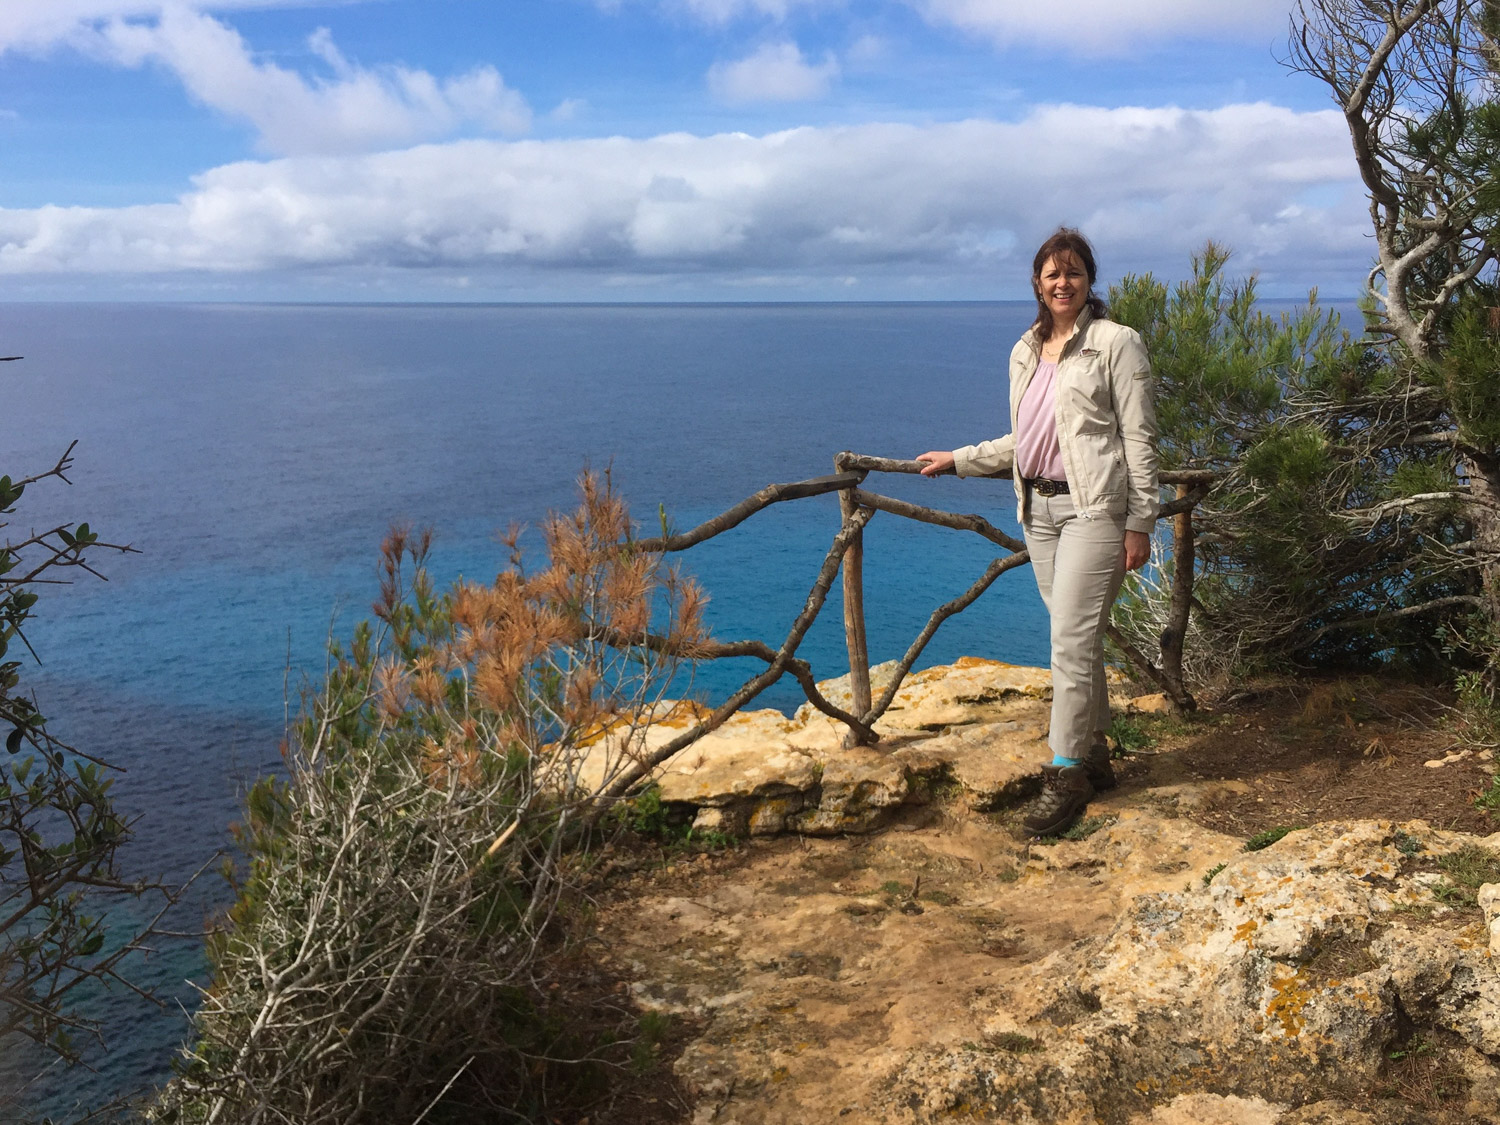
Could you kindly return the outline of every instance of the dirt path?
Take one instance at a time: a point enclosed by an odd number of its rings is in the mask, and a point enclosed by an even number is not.
[[[620,882],[600,916],[608,955],[645,1009],[673,1014],[690,1034],[675,1068],[696,1098],[684,1121],[746,1125],[807,1122],[1092,1121],[1248,1125],[1303,1122],[1489,1121],[1475,1106],[1500,1105],[1493,1061],[1456,1040],[1419,1058],[1379,1061],[1410,1028],[1379,1028],[1380,1042],[1338,1048],[1374,1058],[1381,1070],[1343,1070],[1336,1055],[1306,1054],[1308,1040],[1283,1045],[1288,1065],[1326,1066],[1339,1101],[1292,1111],[1311,1098],[1297,1082],[1259,1086],[1219,1059],[1152,1061],[1160,1073],[1204,1075],[1170,1089],[1143,1074],[1115,1073],[1098,1047],[1100,989],[1066,987],[1063,978],[1099,959],[1129,913],[1149,930],[1141,904],[1161,901],[1164,914],[1205,909],[1210,881],[1225,864],[1247,865],[1246,838],[1270,828],[1313,825],[1358,821],[1391,822],[1365,832],[1370,876],[1397,888],[1390,900],[1351,931],[1330,923],[1302,953],[1256,960],[1276,990],[1280,963],[1303,978],[1299,958],[1316,957],[1331,935],[1355,933],[1360,956],[1373,958],[1382,927],[1441,924],[1472,945],[1477,913],[1404,905],[1422,890],[1390,845],[1407,838],[1390,825],[1412,820],[1482,836],[1500,827],[1473,803],[1494,772],[1489,755],[1439,723],[1441,699],[1416,689],[1378,692],[1366,681],[1274,686],[1220,711],[1189,718],[1137,716],[1121,731],[1136,752],[1120,762],[1121,787],[1090,805],[1086,839],[1028,843],[1013,835],[1014,808],[976,814],[954,799],[906,809],[896,824],[869,837],[759,839],[716,854],[672,853],[665,863]],[[1135,1026],[1118,1056],[1157,1060],[1163,1044]],[[1265,1062],[1279,1059],[1272,1027]]]

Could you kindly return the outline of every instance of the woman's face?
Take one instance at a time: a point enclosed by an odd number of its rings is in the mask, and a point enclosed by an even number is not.
[[[1036,282],[1039,297],[1057,321],[1068,325],[1079,315],[1089,291],[1089,280],[1083,264],[1071,252],[1050,257],[1044,264]]]

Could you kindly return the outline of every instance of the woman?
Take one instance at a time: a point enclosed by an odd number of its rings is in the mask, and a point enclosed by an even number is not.
[[[1032,281],[1038,304],[1037,320],[1012,350],[1009,362],[1011,434],[951,451],[930,451],[919,456],[928,477],[953,469],[961,477],[1013,470],[1018,512],[1040,593],[1050,615],[1053,698],[1049,741],[1053,761],[1043,767],[1044,791],[1022,822],[1035,835],[1052,835],[1074,822],[1097,791],[1116,785],[1106,739],[1109,711],[1103,660],[1103,632],[1125,571],[1142,566],[1148,557],[1158,501],[1156,427],[1149,360],[1137,332],[1108,320],[1103,302],[1091,292],[1097,273],[1091,247],[1078,231],[1062,227],[1041,246],[1033,261]]]

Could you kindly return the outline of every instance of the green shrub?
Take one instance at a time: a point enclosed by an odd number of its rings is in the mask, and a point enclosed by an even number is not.
[[[1114,719],[1108,733],[1116,742],[1121,750],[1126,753],[1134,753],[1150,748],[1156,741],[1138,720],[1120,716]]]
[[[305,706],[286,754],[287,779],[265,779],[251,792],[239,840],[249,861],[235,904],[209,948],[214,978],[194,1022],[196,1039],[177,1077],[150,1113],[154,1121],[355,1125],[366,1122],[547,1119],[600,1088],[609,1067],[626,1073],[654,1052],[654,1023],[631,1035],[626,1013],[589,999],[590,966],[576,945],[575,894],[587,869],[594,794],[635,761],[673,663],[647,644],[653,626],[675,644],[699,639],[696,591],[629,546],[629,516],[607,488],[585,475],[580,512],[546,523],[548,559],[536,575],[524,573],[512,538],[512,564],[489,586],[463,582],[439,595],[425,573],[427,539],[393,531],[383,550],[378,625],[361,624],[347,650],[336,647],[327,680]],[[630,814],[655,825],[661,806],[644,795]]]
[[[25,632],[38,599],[35,586],[68,581],[66,575],[82,571],[95,575],[99,550],[130,551],[128,546],[104,542],[86,523],[44,525],[0,546],[0,731],[6,747],[0,758],[0,1042],[16,1035],[27,1037],[70,1064],[80,1060],[85,1043],[98,1035],[99,1024],[82,998],[91,982],[122,983],[121,963],[151,936],[152,922],[132,931],[109,918],[108,908],[123,897],[138,898],[148,893],[171,896],[162,886],[123,879],[115,861],[131,827],[113,804],[114,767],[58,740],[22,682],[23,658],[36,655]],[[35,484],[53,479],[66,481],[72,446],[51,470],[23,479],[0,475],[0,529],[8,528],[17,504]],[[0,1117],[10,1120],[26,1084],[0,1083]]]

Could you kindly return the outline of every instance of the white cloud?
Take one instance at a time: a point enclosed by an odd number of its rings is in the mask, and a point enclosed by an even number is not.
[[[975,278],[988,290],[1027,269],[1029,249],[1059,223],[1079,224],[1097,241],[1106,274],[1152,269],[1180,272],[1188,254],[1210,237],[1236,248],[1241,268],[1262,267],[1283,278],[1360,277],[1367,253],[1364,212],[1339,115],[1248,103],[1212,111],[1044,106],[1019,122],[972,121],[926,126],[891,124],[799,129],[757,137],[742,134],[513,142],[467,140],[370,155],[241,162],[209,170],[177,202],[114,209],[77,207],[0,210],[0,273],[12,275],[391,268],[502,276],[508,271],[712,275],[728,278],[805,273],[836,277],[868,271],[914,271]]]
[[[795,42],[767,43],[747,57],[731,62],[715,63],[707,75],[710,88],[718,98],[731,103],[810,100],[824,96],[839,70],[837,62],[830,56],[817,65],[809,64]]]
[[[933,22],[953,25],[996,41],[999,45],[1036,44],[1090,53],[1113,54],[1152,43],[1185,36],[1219,38],[1261,34],[1271,38],[1286,31],[1290,7],[1289,0],[1072,0],[1063,10],[1025,0],[907,0]]]
[[[506,87],[494,68],[484,67],[442,81],[425,71],[396,66],[368,70],[344,58],[325,29],[312,35],[308,47],[332,70],[331,78],[312,78],[256,58],[237,31],[208,15],[171,7],[153,21],[114,20],[77,27],[68,39],[74,47],[110,63],[130,67],[154,63],[170,69],[193,98],[216,110],[251,123],[265,148],[278,153],[339,153],[393,147],[450,134],[466,126],[501,133],[524,132],[530,125],[530,111],[521,95]]]
[[[743,17],[757,17],[783,20],[799,8],[830,8],[843,7],[847,0],[649,0],[653,5],[667,12],[685,14],[699,21],[715,25],[723,25]],[[625,0],[596,0],[599,6],[607,10],[619,8]]]
[[[65,45],[104,63],[127,67],[158,65],[171,72],[195,101],[254,126],[262,148],[275,153],[342,153],[403,146],[469,129],[500,134],[524,133],[530,126],[531,112],[523,96],[506,86],[496,69],[485,66],[442,80],[425,71],[401,66],[363,67],[344,57],[325,28],[310,36],[308,48],[330,73],[311,77],[258,58],[237,31],[198,8],[291,7],[286,0],[230,0],[194,6],[119,0],[0,0],[0,50],[38,51]]]
[[[114,18],[159,16],[164,8],[173,7],[226,11],[240,9],[297,7],[312,0],[179,0],[175,3],[171,0],[0,0],[0,51],[45,49],[64,41],[81,25]]]

